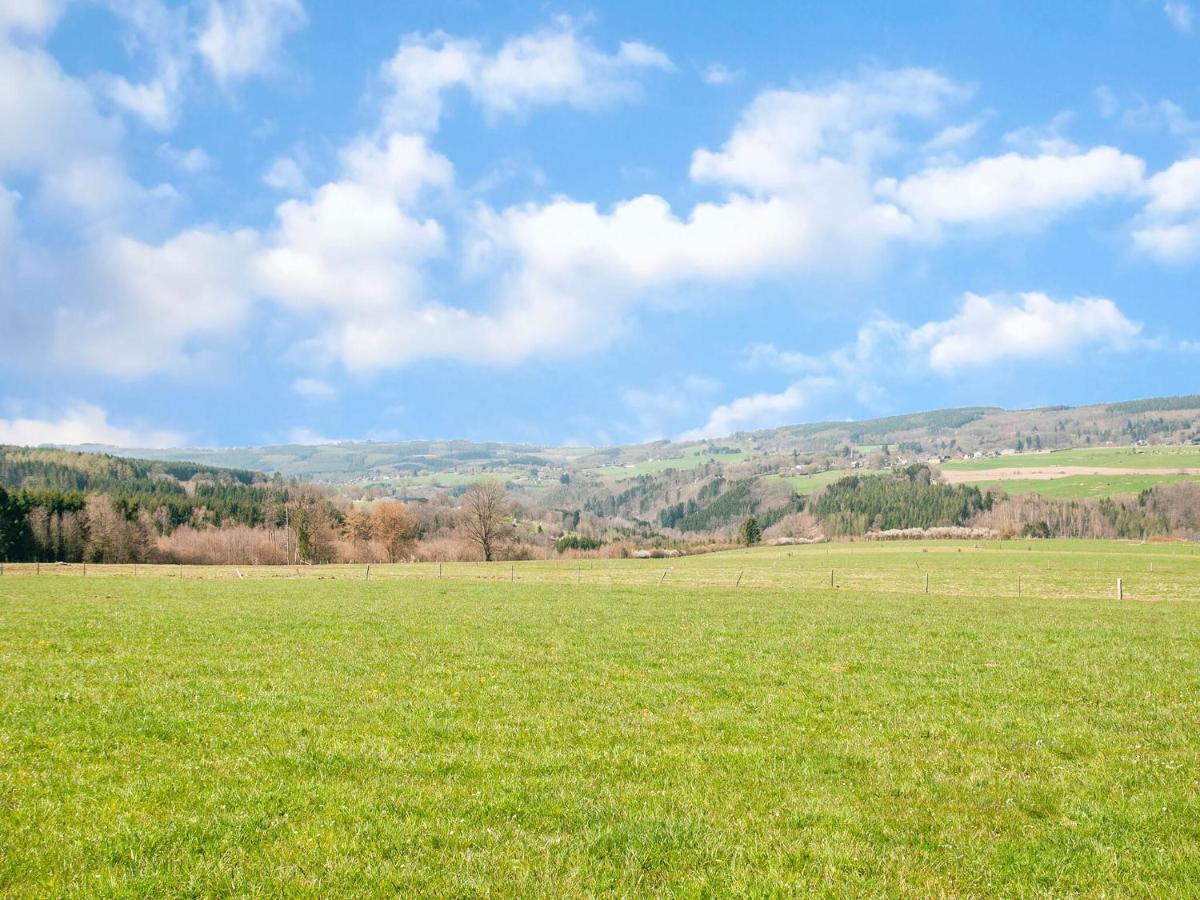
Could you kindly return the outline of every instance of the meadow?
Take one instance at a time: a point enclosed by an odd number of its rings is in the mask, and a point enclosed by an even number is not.
[[[890,470],[878,469],[831,469],[826,471],[803,475],[784,475],[780,474],[764,476],[768,479],[782,481],[790,485],[794,493],[799,496],[807,496],[842,479],[852,476],[867,476],[883,474]]]
[[[613,465],[596,467],[583,470],[587,473],[608,481],[616,481],[636,478],[642,476],[660,474],[669,470],[686,471],[699,468],[710,462],[715,462],[727,464],[744,461],[752,456],[747,450],[729,450],[719,453],[712,453],[706,445],[685,447],[680,455],[661,457],[623,465]]]
[[[1200,467],[1200,446],[1162,445],[1163,446],[1084,448],[1048,452],[1030,453],[966,460],[953,460],[942,463],[941,468],[950,471],[967,471],[1010,468],[1015,467],[1084,466],[1141,469],[1171,469]]]
[[[992,490],[1013,495],[1036,493],[1044,497],[1057,499],[1106,498],[1134,495],[1158,485],[1186,482],[1200,482],[1200,476],[1171,474],[1151,475],[1141,474],[1111,475],[1072,475],[1048,479],[1023,479],[989,480],[985,477],[970,481],[982,490]]]
[[[1200,556],[1193,545],[1031,541],[777,547],[668,560],[590,560],[407,566],[280,569],[129,567],[4,567],[0,595],[0,894],[110,896],[247,894],[525,896],[768,893],[970,895],[1190,895],[1200,881],[1200,739]],[[1126,583],[1126,602],[1112,600],[1115,577]]]

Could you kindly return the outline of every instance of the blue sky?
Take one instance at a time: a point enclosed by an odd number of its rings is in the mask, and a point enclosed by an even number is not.
[[[801,421],[870,416],[956,405],[1038,406],[1197,392],[1200,361],[1200,9],[1179,0],[1111,0],[1094,4],[996,3],[523,4],[455,2],[352,4],[288,0],[95,0],[0,0],[0,442],[233,445],[316,440],[440,438],[586,443],[696,437]]]

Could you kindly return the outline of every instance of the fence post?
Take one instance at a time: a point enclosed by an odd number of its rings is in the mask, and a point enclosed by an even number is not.
[[[365,578],[364,580],[369,580],[370,572],[370,565],[369,563],[366,567]]]
[[[1018,598],[1022,597],[1022,579],[1020,575],[1018,575],[1017,580],[1017,588]]]
[[[1117,600],[1123,600],[1123,579],[1119,578],[1117,580],[1116,594]]]
[[[660,576],[659,586],[661,586],[669,570],[664,569],[666,570],[663,571],[661,578]]]
[[[743,570],[739,572],[735,585],[735,589],[740,586],[740,582],[745,571]]]
[[[924,591],[927,595],[929,592],[929,574],[925,572],[924,579]]]
[[[86,562],[85,560],[83,563],[83,576],[86,577],[87,573]]]
[[[510,566],[510,583],[515,583],[515,564]]]
[[[831,568],[830,572],[829,583],[830,588],[834,588],[834,572]]]

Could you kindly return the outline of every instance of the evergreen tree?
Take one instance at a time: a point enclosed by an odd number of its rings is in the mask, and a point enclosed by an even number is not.
[[[749,547],[760,542],[762,538],[762,530],[757,520],[754,516],[750,516],[741,523],[740,534],[741,541],[745,546]]]

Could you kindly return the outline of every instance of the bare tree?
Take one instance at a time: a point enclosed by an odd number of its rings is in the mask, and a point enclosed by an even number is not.
[[[503,487],[497,480],[482,480],[473,484],[463,496],[463,526],[469,538],[480,547],[484,555],[485,561],[492,561],[495,544],[502,532],[503,520],[507,514],[507,498]]]

